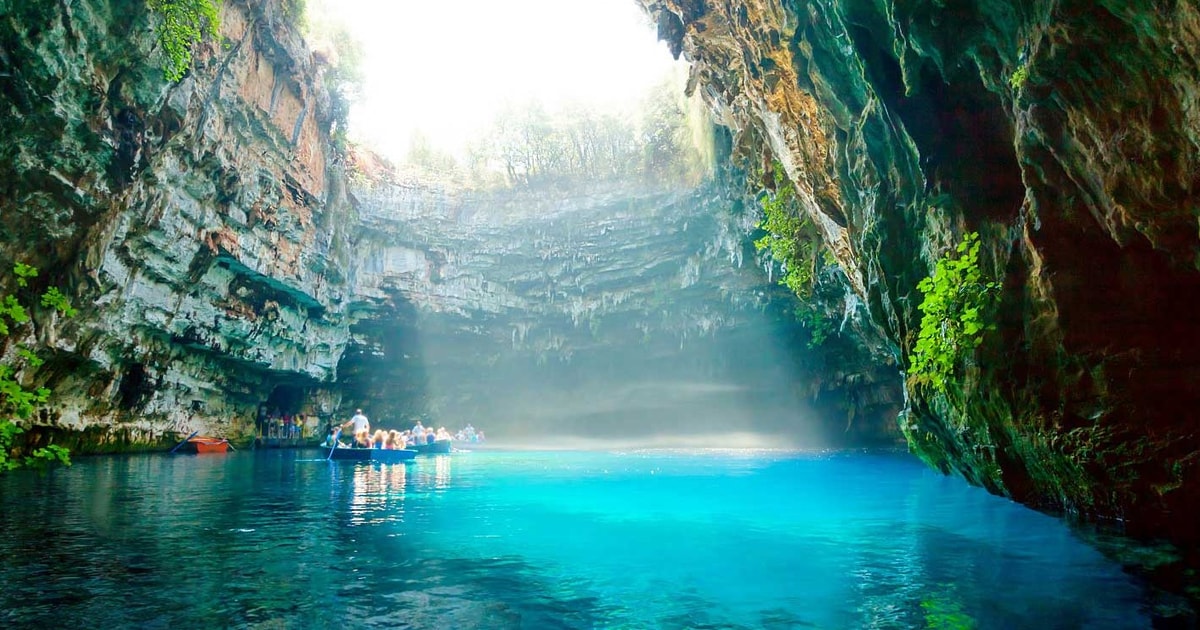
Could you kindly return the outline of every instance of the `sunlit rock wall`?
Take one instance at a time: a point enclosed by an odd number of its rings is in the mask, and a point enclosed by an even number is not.
[[[78,2],[0,2],[0,81],[3,85],[0,160],[1,258],[6,266],[19,259],[42,268],[37,287],[62,286],[81,312],[71,320],[43,317],[25,341],[46,344],[48,364],[24,380],[54,389],[54,403],[38,423],[63,432],[62,440],[87,434],[77,445],[82,451],[149,445],[195,429],[222,435],[240,435],[275,381],[307,383],[331,379],[349,338],[345,317],[347,228],[353,221],[329,141],[329,104],[316,67],[296,28],[274,2],[223,5],[219,38],[197,45],[194,70],[176,85],[163,80],[153,28],[159,19],[139,0],[85,0]]]
[[[1073,512],[1121,524],[1134,534],[1161,536],[1194,546],[1200,531],[1200,451],[1194,413],[1200,401],[1200,329],[1191,313],[1200,301],[1198,231],[1200,172],[1200,9],[1188,1],[908,1],[640,0],[674,51],[693,62],[692,83],[729,127],[745,137],[765,137],[765,150],[784,165],[810,217],[816,222],[898,362],[905,365],[919,328],[917,283],[969,230],[982,233],[984,269],[1004,283],[996,326],[946,395],[913,387],[902,423],[913,449],[936,466],[1030,505]],[[742,145],[753,156],[763,148]]]
[[[855,346],[834,341],[815,351],[792,315],[793,299],[767,277],[747,239],[761,215],[744,205],[739,187],[715,180],[701,186],[651,186],[630,180],[492,193],[461,193],[396,183],[354,190],[368,235],[357,248],[364,261],[355,278],[357,292],[389,306],[354,329],[373,341],[374,352],[349,354],[339,374],[344,387],[357,398],[371,401],[383,423],[422,417],[455,427],[471,422],[512,440],[562,443],[569,438],[681,443],[787,445],[893,443],[898,436],[893,420],[901,405],[897,369],[863,370],[866,360]],[[860,321],[866,317],[855,300],[839,302],[838,320]],[[415,399],[404,384],[421,383],[423,396]]]

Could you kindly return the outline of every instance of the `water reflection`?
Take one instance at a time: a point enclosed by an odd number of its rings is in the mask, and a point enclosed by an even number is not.
[[[333,468],[334,492],[349,475],[348,524],[354,526],[372,525],[403,522],[405,517],[404,501],[430,492],[441,492],[450,488],[452,477],[452,458],[448,455],[437,455],[430,457],[422,457],[419,462],[389,464],[369,463],[357,463],[350,467],[335,464]]]
[[[447,455],[436,455],[434,458],[434,470],[433,487],[438,490],[445,490],[450,486],[451,476],[451,456]]]
[[[940,627],[973,623],[979,628],[1146,628],[1139,586],[1077,541],[1061,524],[932,473],[903,458],[765,456],[751,460],[705,452],[697,454],[476,453],[422,458],[408,465],[351,464],[308,459],[288,453],[233,454],[226,458],[146,457],[89,459],[46,475],[16,474],[0,480],[0,627],[146,627],[207,626],[487,628],[596,627]]]
[[[353,466],[351,483],[352,487],[349,509],[350,519],[349,524],[355,526],[402,522],[404,518],[404,500],[409,482],[409,474],[406,465],[402,463],[390,464],[358,463]]]

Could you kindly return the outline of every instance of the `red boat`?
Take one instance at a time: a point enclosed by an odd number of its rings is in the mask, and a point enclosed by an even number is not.
[[[193,449],[196,454],[214,453],[224,453],[228,451],[229,443],[227,439],[223,439],[207,437],[195,437],[189,439],[187,442],[189,450]]]

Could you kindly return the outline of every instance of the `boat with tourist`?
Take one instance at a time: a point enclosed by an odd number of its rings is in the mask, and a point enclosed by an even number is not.
[[[351,461],[361,462],[368,461],[384,463],[395,463],[409,461],[415,458],[417,451],[405,448],[395,448],[389,445],[385,445],[383,440],[376,441],[371,440],[364,444],[355,443],[350,445],[340,442],[341,429],[339,428],[334,431],[331,438],[323,445],[330,449],[326,460]]]
[[[413,460],[419,452],[409,449],[360,448],[356,447],[337,446],[331,449],[328,456],[329,460],[344,461],[390,463],[396,463]]]
[[[361,414],[361,409],[356,411],[355,418],[341,425],[331,427],[331,432],[321,446],[330,449],[328,459],[363,461],[401,461],[409,459],[418,454],[448,454],[454,452],[456,444],[468,443],[477,444],[483,441],[483,434],[469,425],[466,429],[453,436],[443,427],[438,429],[426,428],[418,421],[412,430],[399,431],[379,429],[371,433],[368,419]],[[349,427],[353,422],[356,426],[353,441],[348,444],[340,441],[343,429]],[[384,453],[372,456],[371,452]],[[395,456],[389,453],[402,453]]]
[[[448,439],[444,439],[422,444],[414,444],[406,446],[407,449],[414,450],[419,454],[447,454],[452,452],[452,440]]]

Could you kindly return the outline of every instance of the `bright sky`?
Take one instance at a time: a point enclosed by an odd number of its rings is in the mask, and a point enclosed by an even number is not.
[[[438,146],[454,152],[486,126],[505,105],[539,99],[550,109],[572,102],[613,109],[636,100],[677,66],[663,43],[657,42],[653,25],[633,0],[325,0],[324,10],[343,21],[364,49],[365,94],[351,114],[351,136],[398,160],[406,155],[412,130],[420,130]]]

